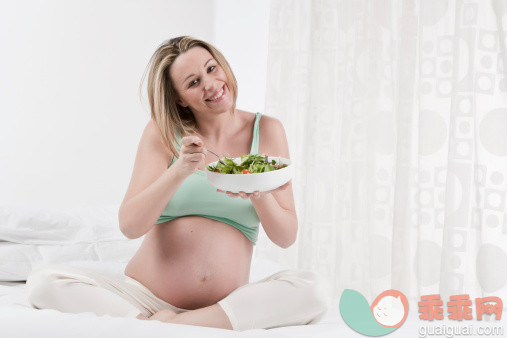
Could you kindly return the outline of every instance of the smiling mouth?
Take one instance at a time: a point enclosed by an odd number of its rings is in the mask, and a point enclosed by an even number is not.
[[[206,99],[206,101],[211,102],[217,102],[221,101],[225,94],[225,84],[218,93],[213,97],[209,99]]]

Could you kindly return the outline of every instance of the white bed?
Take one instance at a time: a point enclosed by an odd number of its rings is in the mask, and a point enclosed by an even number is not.
[[[339,299],[334,300],[331,310],[317,324],[238,332],[212,328],[164,323],[160,322],[108,316],[98,316],[91,312],[76,314],[64,313],[50,309],[33,309],[27,299],[26,277],[36,266],[51,263],[64,263],[95,270],[107,274],[122,275],[126,265],[137,249],[143,239],[129,240],[122,235],[117,224],[117,205],[111,205],[67,210],[55,210],[12,207],[0,206],[0,338],[25,337],[84,337],[164,337],[222,337],[231,336],[256,337],[364,337],[350,329],[343,321],[339,311]],[[277,263],[270,260],[253,257],[250,274],[250,282],[258,280],[289,267]]]
[[[311,325],[280,327],[282,328],[249,330],[240,332],[212,328],[174,324],[128,318],[106,316],[98,316],[91,312],[76,314],[63,313],[55,310],[47,309],[39,310],[31,308],[26,297],[26,286],[24,282],[0,282],[0,337],[7,338],[28,337],[75,338],[114,337],[148,337],[152,338],[183,337],[229,337],[233,336],[250,337],[330,337],[334,338],[343,337],[366,337],[355,332],[344,323],[339,311],[339,299],[335,300],[331,309],[319,323]],[[400,329],[392,333],[388,337],[417,337],[419,323],[416,318],[418,308],[412,307],[409,318]],[[253,269],[261,265],[253,264]]]
[[[285,327],[266,330],[252,330],[240,332],[212,328],[164,323],[155,321],[144,321],[132,318],[123,318],[106,316],[98,316],[90,312],[78,314],[70,314],[48,309],[39,310],[32,308],[28,302],[25,282],[0,282],[0,336],[5,338],[18,337],[70,337],[76,338],[107,337],[135,337],[148,336],[152,338],[157,337],[222,337],[239,335],[250,337],[339,337],[343,334],[349,336],[353,333],[342,321],[337,307],[339,303],[335,302],[334,307],[318,324],[302,326]]]
[[[31,307],[27,299],[26,278],[33,269],[40,265],[52,263],[66,264],[91,269],[106,274],[121,276],[126,265],[144,239],[128,240],[119,230],[117,215],[118,205],[103,205],[83,208],[61,209],[38,208],[14,206],[0,206],[0,338],[19,337],[138,337],[146,334],[152,337],[166,337],[170,336],[199,337],[240,335],[271,336],[294,336],[295,332],[304,336],[328,332],[332,336],[339,330],[348,330],[345,326],[337,321],[337,313],[330,313],[328,317],[321,320],[322,324],[305,327],[282,328],[275,330],[255,330],[248,333],[186,325],[169,324],[156,321],[144,321],[133,318],[121,318],[109,316],[98,316],[91,312],[78,314],[63,313],[52,309],[39,310]],[[252,264],[250,281],[258,280],[288,267],[263,259],[253,259]]]

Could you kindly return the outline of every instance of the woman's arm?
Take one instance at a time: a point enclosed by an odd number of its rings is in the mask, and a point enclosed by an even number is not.
[[[136,195],[122,203],[119,212],[119,221],[120,229],[125,236],[130,239],[135,239],[142,236],[151,230],[167,205],[174,195],[185,178],[181,176],[171,167],[163,172],[160,177],[147,187]]]
[[[284,185],[278,188],[268,192],[241,193],[225,192],[229,197],[240,197],[244,199],[250,198],[265,231],[270,240],[282,248],[286,248],[293,244],[297,239],[298,225],[298,221],[296,213],[291,180]],[[283,124],[277,119],[269,116],[264,115],[260,121],[259,125],[260,139],[259,149],[263,150],[259,152],[272,156],[278,156],[290,159],[288,144]],[[224,191],[217,189],[219,193]]]
[[[226,194],[231,197],[241,197],[244,199],[251,198],[252,203],[269,238],[276,244],[283,248],[287,248],[294,243],[297,237],[297,216],[294,210],[288,209],[284,209],[279,203],[286,198],[290,200],[292,195],[292,191],[288,194],[283,195],[277,198],[273,197],[277,192],[288,189],[292,190],[291,181],[290,181],[280,187],[270,191],[261,193],[258,191],[251,193],[243,193],[245,192],[234,193],[227,191]],[[274,226],[267,226],[267,224],[274,224]],[[224,191],[217,189],[218,192],[224,192]],[[282,213],[279,208],[283,209]],[[293,238],[293,240],[288,239]]]
[[[171,152],[162,144],[160,133],[153,120],[150,120],[144,131],[139,144],[131,180],[125,196],[118,213],[120,229],[125,236],[130,239],[138,238],[150,231],[161,214],[167,204],[171,199],[185,178],[173,165],[167,169],[169,162],[173,157]]]
[[[260,220],[264,230],[272,242],[283,248],[287,248],[295,242],[297,238],[298,225],[298,221],[296,213],[294,210],[283,208],[280,204],[280,200],[286,200],[292,198],[292,185],[289,181],[287,189],[281,190],[271,193],[263,195],[257,198],[252,197],[251,200]]]
[[[251,196],[250,198],[265,231],[270,240],[282,248],[286,248],[293,244],[297,239],[298,225],[292,186],[292,182],[290,181],[286,185],[274,190],[270,193]],[[283,125],[278,119],[265,115],[261,118],[259,127],[260,135],[260,142],[259,146],[260,152],[272,156],[278,156],[290,159],[288,143]]]
[[[285,249],[292,245],[297,240],[298,222],[292,189],[292,182],[290,181],[278,188],[270,191],[260,193],[257,191],[248,194],[243,192],[235,193],[228,191],[224,193],[231,197],[240,197],[244,199],[250,198],[265,231],[271,241],[277,245]],[[286,135],[282,123],[278,120],[272,117],[264,115],[259,124],[260,139],[259,149],[263,150],[259,152],[272,156],[278,156],[286,158],[290,158]],[[220,192],[225,192],[218,189],[216,190]]]

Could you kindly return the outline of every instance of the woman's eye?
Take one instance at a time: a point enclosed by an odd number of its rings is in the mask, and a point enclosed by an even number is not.
[[[189,87],[191,87],[195,85],[198,81],[198,79],[196,79],[189,83]],[[214,70],[215,70],[216,66],[210,66],[208,69],[208,73]]]

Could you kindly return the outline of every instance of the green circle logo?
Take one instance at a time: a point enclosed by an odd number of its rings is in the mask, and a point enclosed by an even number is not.
[[[402,325],[406,318],[408,313],[408,301],[405,295],[397,290],[387,290],[378,295],[370,306],[362,294],[351,289],[344,290],[340,299],[340,312],[343,319],[349,327],[359,333],[369,336],[380,336],[388,334],[394,331]]]

